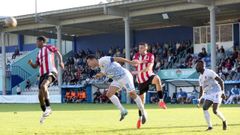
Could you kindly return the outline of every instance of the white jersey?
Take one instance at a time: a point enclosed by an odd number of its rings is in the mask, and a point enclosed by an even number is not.
[[[99,62],[100,68],[102,73],[104,73],[108,78],[112,78],[114,80],[118,80],[122,78],[126,75],[126,69],[123,68],[119,63],[115,62],[114,61],[113,57],[107,56],[105,56],[101,58],[100,57]]]
[[[218,83],[215,79],[217,77],[219,76],[214,72],[215,71],[209,69],[205,69],[203,74],[200,74],[199,79],[199,85],[202,86],[202,87],[206,94],[211,94],[221,92],[221,89],[219,84]]]

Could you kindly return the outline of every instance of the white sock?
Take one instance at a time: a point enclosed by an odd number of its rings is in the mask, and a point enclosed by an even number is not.
[[[209,110],[204,110],[204,113],[205,119],[208,125],[208,127],[212,127],[212,124],[210,120],[210,115],[208,111]]]
[[[117,96],[115,95],[114,95],[109,98],[114,105],[122,112],[125,110],[121,103],[120,102]]]
[[[223,115],[220,111],[217,110],[217,114],[216,114],[222,121],[226,121],[225,117]]]
[[[137,96],[134,100],[136,103],[139,109],[144,116],[145,114],[144,107],[142,102],[139,96]]]

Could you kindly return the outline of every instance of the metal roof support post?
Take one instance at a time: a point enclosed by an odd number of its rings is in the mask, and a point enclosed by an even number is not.
[[[216,19],[215,15],[217,14],[215,14],[216,8],[214,2],[213,2],[211,6],[208,7],[208,8],[210,12],[210,30],[211,36],[210,34],[211,40],[211,69],[215,71],[216,71],[216,29],[215,31],[216,27]]]
[[[114,7],[110,7],[104,6],[104,14],[107,15],[122,17],[124,22],[125,30],[125,58],[130,59],[130,29],[129,20],[130,20],[129,16],[128,9],[124,8]],[[128,93],[127,96],[127,103],[130,103],[130,98]],[[128,64],[126,64],[126,68],[129,70],[130,69],[130,65]]]
[[[62,51],[62,41],[61,28],[63,28],[59,25],[56,26],[57,32],[57,49],[58,47],[60,54]],[[57,67],[58,73],[58,85],[59,89],[61,89],[62,81],[62,71],[60,65],[59,67],[59,62],[58,64],[58,69]]]
[[[126,59],[130,59],[130,30],[129,21],[129,17],[127,16],[122,20],[124,20],[125,28],[125,57]],[[128,64],[126,64],[126,68],[129,70],[130,69],[130,65]]]
[[[6,57],[5,42],[6,44],[5,39],[5,32],[1,32],[1,36],[2,50],[2,95],[6,95]]]

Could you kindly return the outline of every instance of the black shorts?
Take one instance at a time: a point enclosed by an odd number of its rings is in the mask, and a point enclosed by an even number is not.
[[[44,80],[48,80],[49,76],[50,77],[52,78],[52,82],[51,82],[52,84],[55,80],[56,82],[57,74],[54,72],[49,73],[47,75],[47,73],[41,76],[40,75],[39,86],[38,84],[40,90],[40,87]]]
[[[143,83],[139,83],[138,86],[139,91],[139,95],[141,95],[148,91],[149,89],[149,87],[152,83],[152,81],[156,75],[154,75],[150,76],[150,77],[147,81]]]

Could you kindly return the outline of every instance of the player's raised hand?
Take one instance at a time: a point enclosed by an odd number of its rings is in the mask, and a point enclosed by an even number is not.
[[[30,66],[32,64],[32,60],[29,60],[28,63]]]
[[[58,65],[63,69],[64,69],[64,63],[62,62]]]

